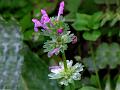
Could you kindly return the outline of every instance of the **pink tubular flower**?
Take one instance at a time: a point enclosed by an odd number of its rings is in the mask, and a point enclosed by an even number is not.
[[[42,9],[41,11],[42,15],[43,15],[41,19],[41,23],[45,24],[51,21],[50,20],[50,19],[47,14],[45,10]]]
[[[34,29],[37,33],[39,27],[41,27],[45,29],[48,29],[47,25],[45,24],[50,22],[50,20],[45,10],[41,10],[42,16],[40,21],[36,19],[32,19],[32,22],[34,22]]]
[[[55,53],[57,55],[59,52],[59,48],[55,48],[55,49],[49,52],[48,53],[48,57],[50,57],[54,55]]]
[[[58,13],[57,20],[59,20],[60,15],[63,14],[64,6],[64,2],[63,0],[60,4],[60,5]]]
[[[40,21],[36,19],[32,19],[32,22],[34,22],[34,29],[37,33],[38,30],[38,27],[41,27],[42,25]]]

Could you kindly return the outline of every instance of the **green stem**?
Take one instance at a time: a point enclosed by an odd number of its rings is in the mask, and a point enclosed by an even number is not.
[[[119,0],[116,0],[116,3],[119,8],[120,6],[119,7],[120,3]]]
[[[107,10],[110,10],[109,0],[105,0],[106,6],[107,6]]]
[[[91,55],[92,55],[93,62],[96,75],[97,79],[97,82],[100,90],[102,90],[102,89],[99,76],[98,71],[96,65],[95,55],[94,55],[92,43],[90,42]]]
[[[62,54],[62,57],[64,61],[64,68],[66,72],[67,69],[67,63],[65,53],[64,51]]]

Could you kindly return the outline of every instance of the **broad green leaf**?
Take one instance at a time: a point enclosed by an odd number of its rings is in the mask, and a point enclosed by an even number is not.
[[[50,80],[49,81],[48,75],[49,71],[48,73],[48,67],[44,60],[43,60],[36,54],[27,49],[23,49],[26,50],[26,53],[24,53],[24,60],[25,58],[23,68],[22,78],[24,83],[23,82],[23,86],[27,89],[25,90],[48,90],[49,87],[49,90],[59,90],[59,89],[55,83],[55,80],[54,82]]]
[[[84,32],[83,34],[83,38],[86,40],[93,41],[95,41],[100,37],[101,33],[98,29],[97,31],[88,32]]]
[[[92,85],[96,86],[97,88],[98,86],[98,84],[96,75],[91,75],[90,80]]]
[[[91,57],[87,57],[89,58],[84,58],[83,61],[84,65],[89,69],[87,70],[94,72],[95,70],[93,63],[93,61]]]
[[[113,16],[113,19],[110,24],[111,27],[115,25],[119,20],[120,22],[120,8],[117,8],[116,12]]]
[[[31,19],[31,15],[29,14],[25,15],[20,21],[20,24],[22,27],[23,32],[24,31],[32,26],[33,26],[32,20]]]
[[[30,30],[23,32],[24,38],[22,39],[27,40],[32,40],[32,36],[33,30]]]
[[[98,89],[91,86],[84,86],[80,89],[78,90],[98,90]]]
[[[65,0],[66,4],[66,9],[70,11],[71,12],[77,12],[78,9],[80,4],[81,0]]]
[[[105,12],[102,17],[103,17],[102,21],[101,22],[101,26],[100,24],[101,27],[105,25],[106,23],[107,22],[112,20],[114,15],[114,13],[113,12],[108,10],[108,11]]]
[[[108,64],[111,69],[112,69],[116,68],[119,63],[120,65],[120,60],[119,62],[120,56],[120,47],[117,43],[113,43],[109,45],[107,43],[103,43],[97,48],[96,55],[96,62],[99,68],[102,69],[106,67],[107,67]]]
[[[86,30],[84,31],[88,30],[87,31],[89,30],[88,25],[89,23],[88,22],[90,19],[91,18],[90,15],[84,14],[76,14],[76,19],[72,26],[78,31],[81,31]]]
[[[100,26],[100,22],[102,18],[103,13],[101,12],[97,12],[92,15],[90,20],[89,21],[88,27],[94,30],[98,29]]]
[[[119,77],[118,77],[116,85],[115,90],[120,90],[120,74]]]

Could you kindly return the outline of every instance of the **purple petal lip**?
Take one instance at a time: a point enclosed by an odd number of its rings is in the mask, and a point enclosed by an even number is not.
[[[48,53],[48,57],[50,57],[54,55],[54,54],[58,54],[59,52],[59,48],[55,48],[55,49],[49,52]]]
[[[52,66],[48,68],[51,70],[52,69],[61,69],[61,67],[59,66]]]
[[[36,19],[32,19],[32,22],[34,22],[34,28],[35,32],[38,32],[38,28],[42,26],[41,22],[40,21]]]

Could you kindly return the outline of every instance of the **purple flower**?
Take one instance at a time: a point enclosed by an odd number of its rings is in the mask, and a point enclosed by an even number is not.
[[[64,31],[62,29],[58,29],[57,32],[59,34],[60,34]]]
[[[77,42],[77,36],[73,36],[72,39],[72,44],[78,43]]]
[[[38,28],[42,26],[41,22],[40,21],[36,19],[32,19],[32,22],[34,22],[34,29],[37,33],[38,32]]]
[[[45,10],[42,9],[41,11],[42,15],[43,15],[41,19],[41,23],[45,24],[51,21],[50,20],[50,19],[47,14]]]
[[[48,53],[48,57],[50,57],[54,55],[55,53],[57,55],[59,52],[59,48],[55,48],[55,49],[49,52]]]
[[[59,8],[57,20],[59,20],[60,15],[63,14],[64,6],[64,2],[63,0],[60,4],[60,7]]]
[[[45,24],[50,22],[50,19],[47,14],[45,10],[41,10],[42,16],[40,21],[36,19],[32,19],[32,20],[34,23],[34,29],[37,33],[39,27],[41,27],[45,29],[48,29],[47,25]]]
[[[50,71],[54,73],[59,73],[61,70],[62,69],[61,66],[53,66],[49,67]]]

